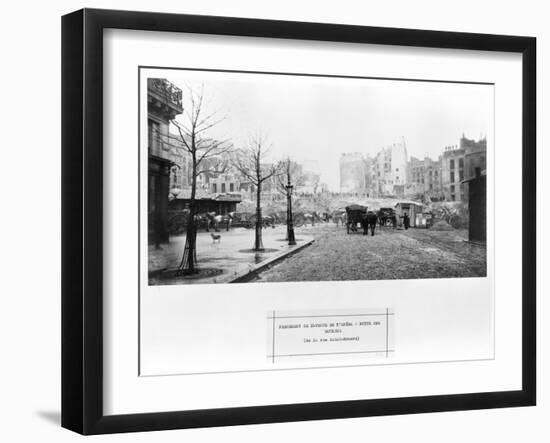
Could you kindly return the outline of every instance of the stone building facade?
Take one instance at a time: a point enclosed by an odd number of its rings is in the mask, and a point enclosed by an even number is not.
[[[358,152],[342,154],[340,158],[340,184],[341,192],[359,194],[372,197],[390,196],[453,201],[468,201],[468,181],[478,173],[486,170],[486,137],[479,140],[468,139],[463,135],[457,145],[446,146],[440,156],[435,160],[429,157],[421,159],[414,157],[408,158],[407,148],[404,140],[381,149],[374,157],[366,156]]]
[[[404,139],[401,143],[395,143],[381,150],[373,160],[371,182],[372,180],[373,195],[378,196],[393,195],[403,197],[405,186],[407,182],[408,156]]]
[[[296,183],[295,192],[305,195],[315,195],[322,192],[323,188],[323,184],[321,182],[321,175],[318,161],[314,160],[306,160],[300,163],[300,179],[298,183]]]
[[[437,161],[427,157],[422,160],[411,156],[408,167],[407,190],[409,195],[419,196],[417,195],[427,196],[431,199],[441,200],[444,197],[442,181],[442,157],[440,156]]]
[[[236,174],[227,172],[219,174],[210,178],[209,183],[209,189],[212,194],[227,193],[238,193],[240,189],[240,181]]]
[[[366,187],[365,178],[365,166],[363,154],[356,152],[350,153],[343,153],[340,158],[339,162],[340,172],[340,191],[343,193],[347,193],[364,192]]]
[[[449,146],[446,146],[442,155],[442,182],[446,201],[466,201],[465,187],[463,182],[464,178],[464,160],[465,150],[459,145],[453,145]]]
[[[487,142],[486,138],[482,138],[478,141],[468,139],[463,136],[461,142],[465,150],[465,172],[464,170],[465,180],[469,180],[478,177],[479,173],[487,170]]]
[[[476,176],[476,168],[481,171],[486,169],[486,138],[482,138],[477,141],[469,139],[462,135],[458,145],[445,147],[442,157],[442,182],[445,199],[449,201],[468,201],[468,180]]]
[[[189,188],[191,181],[191,170],[192,168],[191,157],[185,148],[180,138],[180,135],[172,133],[166,141],[164,145],[165,154],[174,164],[171,169],[170,177],[169,192],[170,196],[177,195],[179,191]]]
[[[170,121],[183,112],[182,99],[182,91],[166,79],[156,78],[151,78],[147,80],[148,126],[148,234],[149,242],[157,245],[168,241],[167,216],[172,169],[177,165],[174,161],[174,153],[169,130]]]

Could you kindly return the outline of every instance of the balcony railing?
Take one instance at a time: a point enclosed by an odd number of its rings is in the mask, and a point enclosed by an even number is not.
[[[165,100],[179,108],[182,108],[182,90],[174,85],[166,79],[154,78],[149,78],[148,81],[148,89],[153,92],[165,99]]]

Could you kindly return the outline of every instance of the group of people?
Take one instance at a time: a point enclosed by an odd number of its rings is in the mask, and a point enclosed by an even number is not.
[[[362,218],[361,224],[364,230],[365,236],[370,228],[371,236],[374,236],[376,225],[378,220],[378,216],[373,211],[368,211]],[[405,212],[402,217],[403,221],[403,226],[405,230],[408,230],[410,226],[410,218],[407,212]],[[395,227],[395,221],[394,223],[394,229]],[[349,233],[349,228],[348,231]]]

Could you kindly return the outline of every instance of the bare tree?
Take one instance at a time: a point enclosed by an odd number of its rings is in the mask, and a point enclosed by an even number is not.
[[[287,159],[283,160],[280,167],[281,173],[277,175],[277,189],[282,195],[287,196],[287,184],[291,182],[295,189],[299,186],[302,186],[305,182],[306,177],[305,176],[301,165],[287,157]]]
[[[256,189],[256,209],[255,240],[253,250],[260,251],[264,250],[262,239],[262,229],[263,221],[262,217],[261,196],[263,185],[267,180],[280,174],[281,167],[281,163],[271,164],[264,163],[270,148],[266,142],[265,137],[260,134],[254,136],[250,137],[247,147],[239,150],[233,161],[233,166]]]
[[[218,116],[218,111],[210,112],[205,112],[204,87],[202,86],[198,92],[188,86],[188,98],[189,102],[179,120],[171,120],[179,135],[178,140],[185,150],[191,157],[191,168],[190,172],[191,192],[189,207],[189,217],[187,225],[185,246],[183,255],[177,271],[182,274],[193,274],[197,272],[196,245],[197,226],[196,221],[196,195],[197,179],[201,174],[212,173],[224,173],[228,166],[228,162],[222,158],[232,150],[232,145],[229,140],[218,140],[208,136],[209,131],[226,119]]]

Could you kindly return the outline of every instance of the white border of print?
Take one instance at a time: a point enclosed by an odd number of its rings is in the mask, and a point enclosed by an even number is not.
[[[190,35],[135,31],[107,30],[104,35],[104,181],[105,280],[104,285],[104,414],[115,414],[241,406],[493,391],[521,389],[521,272],[521,236],[513,236],[507,221],[495,227],[494,236],[500,255],[493,257],[491,228],[495,219],[506,220],[510,202],[521,208],[521,185],[509,177],[521,177],[521,97],[521,55],[437,49],[398,48],[364,45]],[[235,372],[219,374],[152,377],[139,377],[137,371],[138,340],[137,265],[137,155],[137,66],[189,66],[192,60],[193,67],[261,71],[298,72],[326,74],[491,82],[495,82],[495,139],[488,141],[488,150],[498,140],[498,155],[494,158],[495,170],[487,173],[496,180],[489,182],[488,196],[495,195],[494,213],[488,212],[488,272],[494,268],[496,303],[494,328],[495,346],[494,358],[489,360],[422,364],[380,365],[302,370]],[[341,282],[348,285],[349,299],[338,299],[347,308],[378,306],[378,299],[365,295],[363,284],[392,285],[397,282]],[[292,309],[336,308],[333,297],[318,297],[327,289],[326,283],[308,283],[312,289],[298,302],[292,301]],[[438,280],[445,293],[452,297],[458,283],[466,285],[461,291],[461,303],[479,291],[479,279]],[[261,298],[271,298],[272,309],[285,309],[281,286],[271,293],[267,284]],[[228,284],[224,288],[225,308],[237,304]],[[204,306],[213,307],[218,302],[212,294],[203,297]],[[425,300],[412,295],[409,304],[426,308]],[[406,352],[407,345],[396,337],[396,346]],[[396,309],[396,334],[400,327],[400,311]],[[196,318],[191,308],[182,320]],[[401,282],[410,289],[420,281]],[[453,315],[475,315],[475,311],[460,313],[455,310]],[[499,277],[506,281],[505,288],[498,285]],[[266,331],[262,322],[262,341]]]
[[[397,342],[400,348],[391,356],[394,363],[488,359],[493,357],[493,329],[492,256],[488,255],[487,278],[419,280],[300,282],[289,282],[273,284],[255,283],[256,287],[244,284],[219,287],[196,286],[148,286],[146,253],[147,235],[147,213],[143,209],[141,216],[140,353],[140,375],[148,376],[319,367],[319,360],[311,358],[309,363],[289,361],[272,366],[264,359],[265,337],[261,334],[264,327],[264,312],[286,310],[310,310],[319,306],[333,310],[376,307],[389,303],[398,313]],[[452,106],[453,97],[478,95],[491,130],[494,98],[493,85],[379,79],[299,76],[271,74],[193,71],[170,69],[140,68],[141,84],[141,148],[141,208],[147,207],[148,150],[147,145],[147,78],[177,78],[180,83],[195,84],[203,81],[214,88],[223,88],[218,82],[228,79],[271,84],[312,84],[337,88],[345,95],[352,88],[367,85],[371,88],[393,86],[397,93],[405,94],[412,89],[418,94],[448,94],[447,105]],[[350,365],[389,363],[382,360],[341,354],[331,356],[328,366]],[[488,221],[492,227],[493,188],[489,187],[488,197],[489,207]],[[488,138],[489,173],[492,174],[492,134]],[[318,147],[319,155],[330,155],[327,147]],[[491,252],[492,238],[488,242]]]

